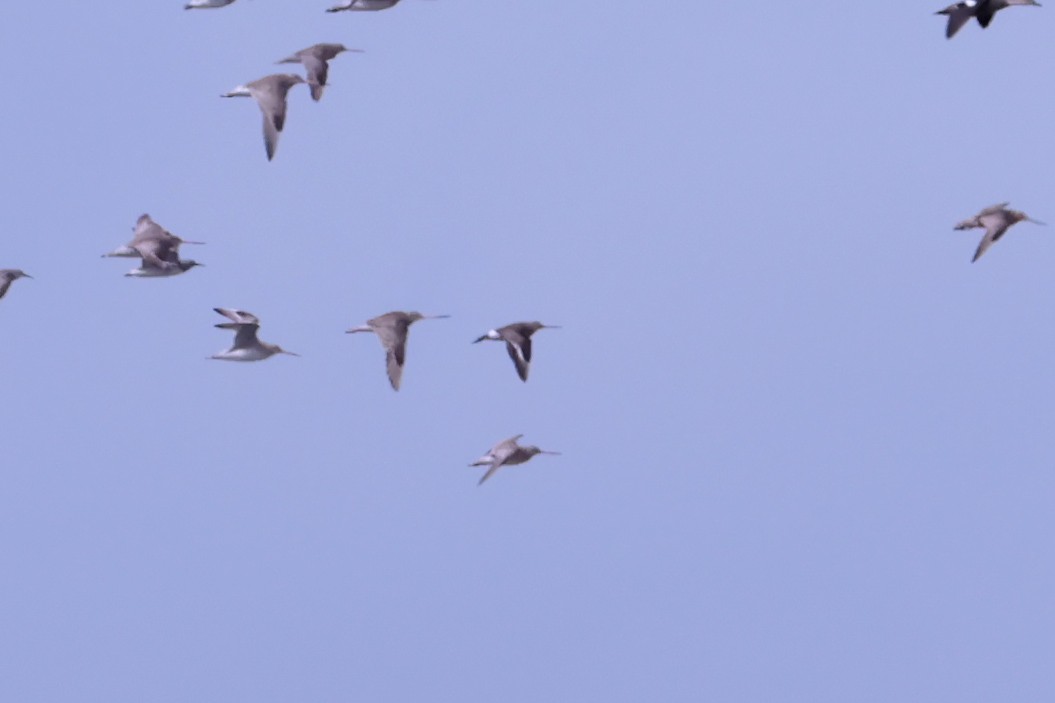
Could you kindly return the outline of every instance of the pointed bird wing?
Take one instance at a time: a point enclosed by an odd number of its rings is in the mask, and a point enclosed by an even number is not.
[[[530,339],[523,339],[520,345],[507,340],[506,345],[507,351],[516,368],[518,375],[522,381],[527,381],[529,369],[530,353]]]
[[[405,350],[409,325],[404,321],[397,321],[396,323],[375,328],[376,333],[386,351],[386,359],[387,373],[393,389],[399,390],[402,372],[405,361]]]
[[[152,239],[160,239],[170,235],[159,225],[150,218],[149,215],[143,214],[137,221],[134,231],[133,244],[137,242]]]
[[[257,332],[260,326],[255,323],[220,323],[223,324],[229,324],[236,325],[237,329],[235,337],[235,346],[240,347],[252,347],[258,345]]]
[[[495,456],[499,456],[505,459],[516,449],[518,440],[523,437],[523,434],[519,434],[501,441],[492,447],[489,453]]]
[[[1010,201],[995,204],[987,207],[980,211],[977,216],[980,219],[985,216],[995,214],[1003,211],[1010,205]]]
[[[11,285],[14,279],[7,273],[0,275],[0,300],[4,297]]]
[[[992,244],[1001,238],[1010,226],[1011,223],[1003,209],[995,210],[991,208],[984,212],[978,218],[980,225],[986,227],[986,233],[980,243],[971,262],[977,261]]]
[[[954,6],[949,9],[948,13],[949,18],[946,31],[946,37],[950,39],[967,23],[974,14],[972,8]]]
[[[976,17],[980,25],[984,28],[988,27],[996,11],[992,8],[990,3],[983,2],[977,9]]]
[[[258,323],[238,322],[229,322],[225,323],[219,323],[214,326],[221,329],[235,330],[235,338],[232,348],[249,348],[254,347],[258,344],[257,333],[259,327]]]
[[[519,434],[515,436],[502,441],[495,445],[488,454],[494,456],[491,466],[478,482],[479,486],[488,479],[516,453],[519,448],[515,442],[524,435]]]
[[[972,259],[972,262],[977,261],[991,245],[1001,237],[1007,229],[1007,225],[995,228],[987,228],[986,233],[980,242]]]
[[[141,257],[143,266],[163,269],[167,267],[167,263],[171,260],[176,250],[165,242],[169,241],[165,239],[145,239],[133,243],[132,247]]]
[[[259,324],[259,319],[251,313],[242,310],[221,308],[217,307],[214,311],[226,317],[236,323],[254,323]]]
[[[327,83],[328,71],[328,64],[326,60],[312,54],[301,56],[301,63],[304,65],[313,100],[317,101],[321,99],[324,87]]]
[[[491,466],[479,480],[478,482],[478,486],[485,482],[487,480],[503,465],[503,462],[497,459],[491,464]]]
[[[263,82],[257,81],[248,86],[252,95],[257,101],[263,115],[263,126],[265,146],[268,160],[272,159],[276,150],[279,136],[283,128],[286,115],[288,87],[282,88],[273,81]]]
[[[268,160],[272,160],[276,150],[279,137],[281,131],[284,123],[285,113],[285,103],[283,102],[279,111],[275,112],[270,112],[261,105],[263,116],[263,129],[266,153]]]

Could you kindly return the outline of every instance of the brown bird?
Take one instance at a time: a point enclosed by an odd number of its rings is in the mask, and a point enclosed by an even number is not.
[[[289,63],[301,63],[305,68],[312,98],[316,101],[320,100],[327,82],[328,70],[328,61],[334,58],[342,52],[353,52],[362,53],[362,49],[349,49],[342,44],[326,43],[320,43],[299,51],[287,58],[276,62],[280,64]]]
[[[973,16],[983,28],[987,28],[997,11],[1013,5],[1026,5],[1041,6],[1034,0],[964,0],[934,13],[940,15],[945,15],[949,17],[946,30],[946,36],[951,39]]]
[[[411,312],[393,311],[369,320],[364,325],[346,330],[346,333],[375,332],[386,352],[386,363],[388,376],[393,389],[399,391],[405,358],[406,344],[410,325],[419,320],[448,318],[450,315],[424,315],[419,312]]]
[[[257,101],[263,115],[263,125],[266,155],[269,161],[273,158],[280,134],[283,131],[287,108],[287,95],[290,88],[306,81],[301,76],[293,74],[272,74],[238,87],[227,93],[221,95],[221,97],[252,97]]]
[[[533,322],[521,322],[513,323],[497,329],[493,329],[476,339],[473,343],[489,340],[504,341],[506,345],[507,351],[515,366],[518,374],[522,381],[527,382],[532,354],[531,336],[540,329],[547,328],[560,328],[559,326],[547,325],[537,321]]]
[[[977,261],[993,243],[1000,239],[1011,226],[1021,221],[1028,221],[1042,225],[1046,223],[1030,218],[1024,212],[1007,209],[1008,201],[985,208],[973,217],[955,224],[954,229],[961,230],[976,228],[985,228],[986,232],[975,252],[972,262]]]
[[[516,441],[524,435],[519,434],[500,442],[479,459],[472,463],[470,467],[488,465],[490,467],[477,483],[480,485],[493,475],[501,467],[507,465],[513,465],[525,463],[537,454],[546,454],[559,455],[561,452],[546,451],[534,446],[519,446]]]
[[[23,277],[30,278],[33,277],[20,270],[16,269],[0,269],[0,299],[5,296],[13,281]]]

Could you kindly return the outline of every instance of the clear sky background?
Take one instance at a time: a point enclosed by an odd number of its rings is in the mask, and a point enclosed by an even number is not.
[[[184,12],[180,0],[8,4],[0,33],[9,62],[4,103],[0,266],[28,271],[0,303],[0,476],[0,700],[15,702],[680,701],[1055,701],[1054,564],[1055,228],[1019,223],[976,264],[969,263],[981,232],[954,232],[951,225],[1000,200],[1055,224],[1051,133],[1055,16],[1049,7],[1002,10],[985,32],[973,23],[948,42],[936,2],[656,3],[406,0],[387,12],[325,14],[329,0],[241,0],[224,9]],[[285,67],[272,62],[322,40],[366,50],[335,58],[321,103],[296,85],[275,160],[266,162],[256,104],[219,94]],[[135,261],[98,257],[125,241],[143,211],[181,237],[209,242],[182,252],[207,266],[167,280],[123,278]],[[343,330],[398,309],[453,315],[413,326],[401,392],[389,389],[378,340]],[[231,343],[213,306],[241,307],[262,317],[261,338],[302,354],[243,365],[204,359]],[[493,326],[534,318],[564,328],[539,332],[530,382],[522,384],[500,344],[469,344]],[[563,456],[542,456],[475,486],[483,470],[465,466],[497,441],[514,434]]]

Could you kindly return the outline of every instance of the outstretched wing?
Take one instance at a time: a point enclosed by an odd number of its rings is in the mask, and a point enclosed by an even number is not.
[[[235,330],[235,340],[232,348],[243,348],[254,347],[258,344],[257,333],[259,325],[255,323],[249,323],[230,322],[226,323],[219,323],[214,326],[221,329]]]
[[[507,352],[514,364],[518,374],[521,380],[526,382],[528,377],[529,368],[530,346],[530,339],[523,339],[520,346],[510,341],[506,341]]]
[[[325,85],[327,84],[328,72],[328,65],[327,61],[310,54],[301,57],[301,61],[305,68],[313,100],[318,101],[321,99]]]
[[[252,314],[246,311],[234,309],[230,309],[215,307],[214,311],[226,317],[236,323],[254,323],[259,324],[259,318]]]
[[[478,482],[478,486],[481,485],[493,475],[503,464],[503,462],[496,459],[488,470],[480,479]]]
[[[980,242],[972,259],[972,263],[978,260],[993,243],[1006,231],[1007,226],[998,229],[988,228],[985,235]]]
[[[967,7],[954,7],[949,13],[949,18],[946,30],[946,35],[949,40],[967,23],[974,14],[971,8]]]
[[[403,368],[405,361],[405,351],[409,325],[404,321],[398,321],[391,325],[380,326],[374,329],[386,352],[386,364],[388,377],[394,390],[399,390]]]

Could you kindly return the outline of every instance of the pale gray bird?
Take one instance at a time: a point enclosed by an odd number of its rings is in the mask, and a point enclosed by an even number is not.
[[[232,4],[235,0],[190,0],[184,7],[185,10],[194,9],[219,8]]]
[[[981,27],[985,28],[989,25],[997,11],[1013,5],[1026,5],[1041,6],[1036,0],[964,0],[937,12],[935,14],[949,16],[945,35],[951,39],[972,17],[976,18]]]
[[[3,298],[14,281],[20,278],[34,278],[20,269],[0,269],[0,298]]]
[[[987,231],[978,246],[971,262],[977,261],[990,246],[1002,237],[1009,227],[1021,221],[1028,221],[1042,225],[1046,224],[1031,218],[1021,211],[1007,209],[1008,201],[985,208],[973,217],[955,224],[954,229],[961,230],[976,228],[983,228]]]
[[[253,97],[257,102],[263,114],[263,124],[265,147],[268,160],[272,159],[277,146],[279,136],[284,126],[287,107],[287,94],[290,88],[306,81],[301,76],[292,74],[272,74],[235,88],[220,97]]]
[[[278,345],[263,342],[258,339],[257,334],[259,327],[259,318],[248,312],[234,309],[214,308],[216,312],[228,318],[231,322],[215,324],[215,328],[235,330],[235,338],[233,344],[228,350],[216,354],[208,358],[215,359],[237,361],[256,361],[266,359],[276,354],[300,355],[283,349]]]
[[[387,9],[396,5],[400,0],[347,0],[344,4],[335,6],[325,10],[330,13],[342,11],[374,11]]]
[[[349,49],[342,44],[328,43],[320,43],[297,52],[288,58],[278,61],[279,64],[290,63],[301,63],[305,68],[312,98],[316,101],[320,100],[327,82],[328,68],[328,61],[345,52],[363,53],[361,49]]]
[[[504,341],[509,355],[515,365],[518,375],[522,381],[527,381],[532,353],[531,336],[540,329],[547,328],[560,328],[559,326],[547,325],[537,321],[533,322],[517,322],[490,331],[476,339],[474,343],[489,340]]]
[[[370,332],[376,333],[386,353],[386,369],[393,390],[399,391],[405,358],[406,344],[410,325],[419,320],[448,318],[450,315],[424,315],[419,312],[411,312],[393,311],[368,320],[365,325],[348,329],[345,333]]]
[[[141,253],[136,249],[136,245],[144,241],[159,240],[170,240],[177,245],[186,244],[205,244],[199,241],[185,240],[164,229],[147,214],[142,214],[133,229],[134,236],[132,241],[102,256],[103,257],[142,257]]]
[[[502,441],[497,444],[479,459],[472,463],[470,467],[489,465],[489,468],[477,483],[480,485],[493,475],[501,466],[522,464],[538,454],[560,455],[560,452],[542,450],[535,446],[519,446],[516,441],[523,436],[522,433]]]

